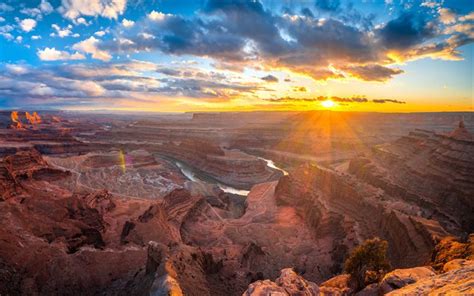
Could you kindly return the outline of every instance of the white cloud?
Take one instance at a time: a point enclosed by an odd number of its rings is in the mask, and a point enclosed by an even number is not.
[[[15,28],[11,25],[3,25],[5,26],[0,26],[0,35],[4,37],[4,38],[8,40],[11,40],[15,37],[8,32],[10,32]]]
[[[38,19],[41,19],[43,14],[48,14],[52,12],[53,11],[53,7],[52,6],[48,1],[42,0],[38,7],[32,8],[24,8],[20,10],[20,12],[29,16],[34,17]]]
[[[24,66],[19,64],[6,64],[6,68],[8,71],[9,72],[18,75],[25,74],[29,72],[27,67]]]
[[[78,25],[82,25],[80,24],[87,26],[88,26],[92,23],[91,22],[87,22],[87,20],[85,18],[81,17],[80,17],[76,19],[75,22]]]
[[[93,34],[95,35],[101,37],[105,35],[107,33],[104,31],[98,31]]]
[[[57,32],[50,35],[51,36],[53,37],[57,35],[58,36],[61,38],[67,37],[68,36],[72,34],[71,28],[72,30],[72,25],[68,25],[67,27],[62,28],[60,27],[56,24],[52,24],[52,26],[51,27]]]
[[[141,33],[138,35],[144,39],[155,39],[155,36],[152,35],[148,33]]]
[[[5,20],[5,18],[1,17],[0,18],[0,22],[4,22]]]
[[[91,54],[93,59],[98,59],[104,61],[109,61],[112,57],[107,51],[101,50],[97,48],[97,44],[99,40],[93,37],[84,40],[73,45],[73,49],[86,53]]]
[[[4,12],[13,11],[14,9],[13,7],[8,5],[5,3],[0,3],[0,12]]]
[[[12,40],[13,39],[13,35],[9,34],[11,33],[0,32],[0,35],[4,37],[4,38],[8,40]]]
[[[23,37],[22,36],[18,36],[15,38],[15,42],[20,43],[23,41]]]
[[[28,32],[32,31],[35,27],[37,23],[34,19],[27,18],[29,19],[24,19],[20,21],[20,26],[23,31]]]
[[[424,7],[433,8],[438,7],[440,4],[436,2],[430,1],[426,1],[422,3],[421,4],[420,6]]]
[[[152,12],[148,14],[148,18],[154,21],[160,21],[164,20],[167,16],[171,16],[171,14],[165,14],[161,12],[158,12],[153,10]]]
[[[39,6],[39,8],[43,13],[48,14],[52,12],[53,11],[53,7],[48,1],[44,0],[42,0]]]
[[[41,39],[41,36],[39,35],[35,35],[31,36],[32,41],[33,40],[37,40]]]
[[[440,21],[444,24],[451,24],[455,22],[456,22],[456,14],[450,10],[446,8],[441,8],[437,11],[439,12],[439,17]]]
[[[82,15],[89,16],[101,16],[112,19],[117,19],[118,15],[122,15],[125,10],[127,0],[91,0],[87,1],[81,0],[62,0],[62,4],[59,10],[64,16],[70,19],[75,19]]]
[[[459,20],[464,22],[465,21],[473,21],[474,19],[474,12],[472,12],[467,15],[460,17]]]
[[[133,26],[135,22],[130,20],[124,19],[123,18],[122,23],[123,26],[129,28],[127,27],[131,27]]]
[[[46,48],[42,50],[38,50],[37,54],[40,59],[44,61],[68,60],[76,60],[85,59],[84,55],[78,52],[71,54],[65,51],[56,50],[54,47],[50,48],[46,47]]]
[[[37,17],[41,18],[42,16],[41,10],[38,8],[25,8],[21,10],[20,11],[20,12],[27,15],[31,17]]]

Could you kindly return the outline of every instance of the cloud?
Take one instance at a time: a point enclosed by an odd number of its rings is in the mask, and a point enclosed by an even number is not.
[[[111,19],[117,19],[119,15],[123,14],[126,8],[127,2],[126,0],[91,0],[87,1],[79,0],[62,0],[62,4],[59,8],[59,11],[67,18],[74,20],[81,16],[100,16]]]
[[[277,103],[286,103],[290,102],[295,103],[321,102],[323,101],[330,100],[340,103],[366,103],[371,102],[380,104],[387,103],[405,104],[407,102],[391,99],[374,99],[370,100],[363,96],[346,97],[330,96],[322,96],[307,98],[299,98],[291,97],[287,96],[287,97],[278,98],[274,98],[264,99],[266,101]]]
[[[68,25],[67,27],[62,28],[60,27],[56,24],[52,24],[51,27],[57,32],[55,33],[49,34],[53,37],[57,35],[58,36],[61,38],[67,37],[72,34],[71,28],[72,30],[72,25]]]
[[[272,75],[268,75],[261,78],[261,79],[267,82],[278,82],[279,80],[278,78]]]
[[[19,64],[6,64],[5,66],[7,71],[10,73],[17,75],[25,74],[29,72],[27,67],[23,65]]]
[[[76,19],[75,18],[74,23],[78,25],[83,25],[88,26],[92,23],[91,22],[87,22],[87,20],[85,18],[81,17],[80,17]]]
[[[112,57],[108,52],[97,48],[97,44],[99,43],[99,40],[93,37],[84,40],[73,45],[72,48],[81,52],[87,53],[92,55],[92,58],[104,61],[109,61]]]
[[[146,72],[163,72],[164,66],[147,62],[135,61],[121,63],[84,64],[80,63],[70,64],[55,64],[43,65],[39,68],[22,64],[13,64],[6,66],[4,71],[0,64],[0,97],[7,97],[18,104],[22,105],[31,103],[42,105],[46,102],[55,102],[56,106],[62,107],[79,102],[88,106],[98,105],[111,98],[122,99],[132,102],[141,102],[154,103],[157,97],[185,97],[208,101],[226,101],[244,94],[252,94],[258,91],[269,90],[258,83],[240,82],[236,80],[237,76],[231,77],[216,72],[190,68],[184,65],[177,66],[174,76],[162,75],[158,78],[154,75],[150,76],[145,75]],[[51,48],[48,50],[58,56],[63,55],[60,51]],[[113,101],[117,107],[118,102]]]
[[[28,19],[25,19],[21,20],[19,24],[21,29],[26,32],[30,32],[31,31],[36,27],[37,23],[34,19],[26,18]]]
[[[393,103],[400,104],[404,104],[407,102],[397,100],[389,99],[373,99],[375,100],[371,100],[375,103]]]
[[[122,25],[127,28],[128,28],[132,27],[135,23],[134,21],[130,20],[128,20],[124,18],[122,21]]]
[[[390,21],[384,26],[376,32],[377,36],[380,40],[383,46],[388,49],[399,50],[403,50],[421,44],[428,39],[434,37],[436,34],[436,26],[425,17],[425,16],[411,12],[404,12],[398,17]]]
[[[24,8],[20,10],[20,12],[29,16],[34,17],[38,19],[42,19],[43,14],[49,14],[53,11],[53,7],[52,6],[48,1],[44,0],[42,0],[38,6],[39,7],[29,8]]]
[[[295,86],[294,88],[293,86],[293,91],[298,92],[307,92],[307,88],[303,86]]]
[[[48,14],[52,12],[53,11],[53,7],[49,2],[45,0],[41,0],[41,2],[39,6],[40,9],[43,13]]]
[[[396,75],[403,73],[404,70],[391,68],[376,64],[372,64],[370,65],[359,65],[343,67],[341,69],[348,72],[352,76],[359,79],[369,81],[377,81],[381,82],[386,81],[392,78]]]
[[[12,11],[15,9],[12,6],[8,5],[5,3],[0,3],[0,12],[7,12]]]
[[[450,10],[446,8],[440,8],[439,11],[438,9],[440,21],[444,24],[451,24],[456,22],[456,14]]]
[[[38,50],[37,54],[40,59],[44,61],[68,60],[78,60],[85,59],[84,55],[77,52],[76,51],[73,55],[65,51],[56,50],[54,47],[50,48],[46,47],[46,48],[42,50]]]

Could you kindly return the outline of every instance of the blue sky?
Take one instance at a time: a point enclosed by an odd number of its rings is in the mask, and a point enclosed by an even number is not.
[[[322,101],[332,97],[340,110],[371,111],[390,111],[473,110],[474,3],[469,0],[449,1],[419,0],[352,1],[336,0],[263,0],[259,1],[203,0],[157,0],[153,1],[101,0],[82,1],[76,0],[43,0],[19,1],[7,0],[0,3],[0,108],[145,110],[152,111],[319,109]]]

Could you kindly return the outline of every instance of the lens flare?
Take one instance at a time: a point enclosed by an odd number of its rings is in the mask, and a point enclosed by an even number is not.
[[[125,155],[123,151],[121,149],[119,153],[119,158],[120,166],[122,170],[123,173],[127,172],[126,171],[126,166]]]

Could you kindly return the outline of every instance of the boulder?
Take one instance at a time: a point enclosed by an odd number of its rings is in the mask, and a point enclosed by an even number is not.
[[[465,267],[466,266],[472,265],[474,264],[474,260],[456,259],[451,261],[450,261],[443,266],[443,271],[444,273],[447,272]]]
[[[401,269],[396,269],[391,272],[386,274],[380,283],[381,292],[386,293],[395,290],[416,282],[427,277],[431,277],[436,275],[434,271],[431,267],[413,267],[415,268]]]
[[[288,295],[295,296],[311,296],[320,295],[319,287],[314,283],[306,280],[295,272],[292,268],[286,268],[281,270],[280,277],[273,282],[269,280],[257,281],[249,285],[248,289],[242,294],[245,296],[261,296],[265,295],[280,296],[278,295],[284,296]]]
[[[367,286],[363,289],[354,295],[359,296],[377,296],[381,294],[380,290],[380,286],[378,283],[374,283]]]
[[[320,284],[320,289],[321,291],[326,290],[338,290],[339,295],[352,295],[354,292],[356,288],[356,284],[355,282],[351,280],[351,276],[348,274],[343,274],[336,276]]]
[[[464,266],[439,275],[432,276],[421,279],[412,284],[406,286],[398,290],[389,293],[386,295],[462,295],[474,295],[474,261],[466,261]]]

